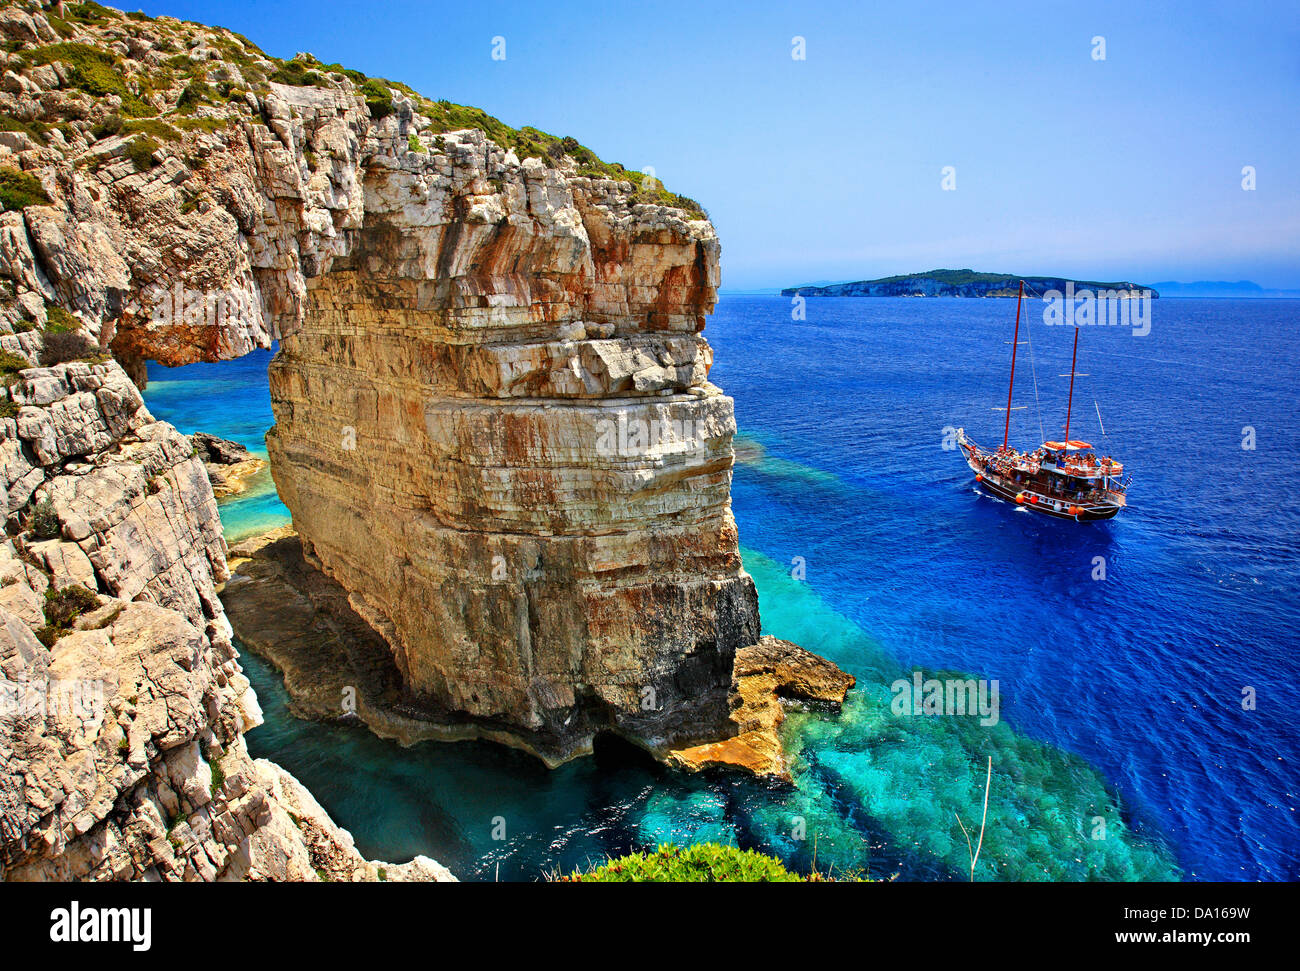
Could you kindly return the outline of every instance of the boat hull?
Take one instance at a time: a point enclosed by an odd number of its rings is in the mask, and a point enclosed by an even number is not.
[[[1081,522],[1113,519],[1124,506],[1118,503],[1072,502],[1036,492],[1031,488],[1002,480],[998,477],[985,473],[979,453],[969,444],[962,442],[960,448],[969,467],[976,475],[976,485],[986,493],[1033,512],[1056,518]],[[1080,510],[1074,514],[1069,511],[1072,506]]]

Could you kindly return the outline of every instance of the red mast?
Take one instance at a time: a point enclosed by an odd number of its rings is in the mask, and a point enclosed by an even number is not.
[[[1064,443],[1067,448],[1069,447],[1069,434],[1072,405],[1072,396],[1077,358],[1077,349],[1079,333],[1077,325],[1075,331],[1074,346],[1072,358],[1072,365],[1069,398],[1067,406],[1067,419],[1065,429],[1065,439]]]
[[[1004,441],[1001,451],[1006,451],[1009,437],[1009,424],[1013,390],[1016,353],[1018,341],[1018,330],[1023,292],[1023,280],[1021,280],[1018,294],[1015,330],[1013,338],[1013,353],[1011,367],[1011,373],[1008,394],[1006,422],[1004,429]]]

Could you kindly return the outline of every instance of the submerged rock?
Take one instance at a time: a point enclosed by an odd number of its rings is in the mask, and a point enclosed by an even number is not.
[[[190,439],[199,458],[207,464],[232,465],[247,461],[251,456],[247,448],[239,443],[201,432],[191,434]]]
[[[768,635],[737,652],[731,698],[731,719],[736,727],[735,737],[672,751],[668,761],[691,772],[711,767],[737,768],[764,777],[791,783],[790,767],[781,740],[780,731],[787,703],[839,713],[848,692],[857,680],[836,665],[792,643]]]
[[[216,497],[221,498],[245,492],[249,484],[249,480],[267,467],[266,461],[253,455],[242,444],[198,431],[190,436],[196,454],[204,463]]]

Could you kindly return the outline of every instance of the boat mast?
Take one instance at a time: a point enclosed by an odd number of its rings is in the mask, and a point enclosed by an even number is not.
[[[1079,333],[1079,329],[1076,325],[1075,330],[1074,346],[1072,358],[1072,364],[1069,397],[1067,407],[1067,419],[1065,427],[1065,436],[1064,443],[1067,448],[1069,447],[1069,434],[1072,404],[1072,397],[1077,358],[1077,349]]]
[[[1018,332],[1024,283],[1022,279],[1019,285],[1015,329],[1012,345],[1013,349],[1010,379],[1006,411],[1006,420],[1004,430],[1004,441],[1001,451],[1005,452],[1007,448],[1009,435],[1009,424],[1013,390],[1014,386],[1014,377],[1016,354],[1016,350],[1018,343]]]

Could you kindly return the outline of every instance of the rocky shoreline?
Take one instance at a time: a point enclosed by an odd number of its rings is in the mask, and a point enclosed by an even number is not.
[[[23,369],[7,389],[18,415],[0,420],[0,465],[11,533],[0,546],[0,880],[347,880],[384,879],[452,879],[445,869],[422,857],[402,866],[368,862],[300,785],[275,764],[249,757],[243,734],[262,722],[256,698],[241,670],[215,586],[227,578],[225,545],[208,476],[190,440],[152,417],[119,364],[109,362]]]
[[[671,751],[667,756],[668,763],[691,772],[716,767],[736,769],[770,781],[793,783],[788,757],[780,734],[787,706],[838,714],[856,679],[831,662],[790,642],[769,635],[736,653],[730,701],[730,719],[735,728],[734,737]]]

